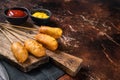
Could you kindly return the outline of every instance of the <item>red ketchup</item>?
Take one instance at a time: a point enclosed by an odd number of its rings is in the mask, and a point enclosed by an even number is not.
[[[9,17],[24,17],[26,14],[24,11],[20,10],[9,10],[7,14]]]

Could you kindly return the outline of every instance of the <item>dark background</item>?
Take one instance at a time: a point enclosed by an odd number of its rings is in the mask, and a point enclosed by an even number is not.
[[[84,61],[81,69],[77,76],[71,79],[78,80],[120,80],[120,1],[118,0],[53,0],[4,0],[0,0],[0,6],[1,4],[0,11],[0,20],[1,22],[5,22],[5,17],[4,19],[3,13],[4,9],[17,6],[22,7],[27,7],[29,10],[35,8],[46,8],[50,10],[53,14],[50,24],[47,25],[52,26],[54,26],[59,27],[63,29],[63,35],[59,40],[59,45],[60,43],[59,49],[69,53],[69,54],[82,58]],[[31,19],[28,19],[28,22],[32,23]]]

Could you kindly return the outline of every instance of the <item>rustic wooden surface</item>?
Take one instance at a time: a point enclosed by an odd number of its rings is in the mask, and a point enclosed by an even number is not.
[[[12,65],[12,63],[18,67],[20,69],[25,72],[27,72],[34,68],[38,67],[41,63],[42,64],[49,62],[49,57],[47,56],[41,58],[37,58],[32,55],[29,55],[28,59],[26,59],[28,60],[23,63],[19,63],[16,59],[11,51],[11,47],[12,42],[17,42],[19,42],[23,44],[23,42],[22,42],[17,38],[10,33],[4,29],[1,30],[4,31],[5,34],[3,34],[0,30],[0,38],[1,36],[0,41],[0,52],[1,58],[6,59],[10,62],[8,63],[11,63]],[[26,39],[27,39],[27,37],[18,35],[19,38],[21,39],[24,41],[24,40],[25,39]],[[11,40],[13,41],[11,42],[9,40],[9,39],[4,35],[7,35],[10,39]],[[9,24],[6,26],[10,27]],[[2,27],[1,25],[0,27]],[[24,38],[23,39],[21,38]]]
[[[7,22],[8,23],[0,23],[0,37],[3,37],[1,38],[0,39],[0,54],[1,58],[3,57],[5,61],[5,59],[9,60],[9,63],[11,63],[18,68],[25,72],[27,72],[39,66],[40,65],[41,65],[48,62],[49,60],[49,56],[55,64],[62,69],[67,73],[72,76],[76,76],[76,75],[79,71],[81,67],[81,63],[84,61],[82,59],[69,54],[61,51],[55,50],[57,51],[53,51],[55,52],[46,49],[46,53],[47,55],[45,57],[37,58],[32,55],[29,55],[28,60],[23,63],[22,64],[18,62],[11,51],[11,44],[14,42],[19,42],[23,44],[24,46],[24,41],[28,39],[34,39],[34,36],[38,33],[38,29],[34,27],[38,27],[39,29],[39,26],[35,25],[31,25],[31,27],[24,24],[26,26],[22,26],[12,25],[11,24]],[[3,42],[4,40],[4,44]],[[25,29],[26,28],[28,29]]]
[[[51,10],[53,14],[53,16],[49,25],[53,26],[57,26],[61,27],[64,31],[64,36],[59,40],[60,44],[61,44],[60,49],[73,55],[82,58],[84,60],[82,68],[77,76],[73,78],[66,76],[68,75],[63,76],[60,80],[92,80],[119,80],[120,78],[119,74],[120,74],[120,47],[120,5],[119,0],[61,0],[55,0],[55,2],[52,2],[52,0],[23,0],[17,0],[19,1],[13,0],[3,0],[5,1],[0,1],[1,7],[0,12],[1,10],[0,17],[0,21],[4,23],[5,19],[2,13],[4,8],[9,7],[18,6],[22,6],[26,7],[30,9],[35,8],[42,8],[40,7],[46,8]],[[27,22],[31,22],[30,18]]]
[[[60,51],[56,50],[58,51],[52,52],[48,50],[46,52],[49,57],[52,58],[53,62],[60,68],[62,69],[68,74],[73,77],[77,75],[76,74],[80,71],[83,60],[80,58],[76,57],[64,52]]]

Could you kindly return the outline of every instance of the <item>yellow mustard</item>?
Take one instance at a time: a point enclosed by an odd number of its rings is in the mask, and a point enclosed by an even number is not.
[[[48,18],[49,17],[46,13],[42,12],[35,12],[35,13],[31,15],[38,18]]]

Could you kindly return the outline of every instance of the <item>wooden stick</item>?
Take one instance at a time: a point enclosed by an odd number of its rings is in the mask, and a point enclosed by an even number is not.
[[[20,26],[18,26],[10,24],[9,25],[14,27],[23,29],[28,30],[37,30],[37,28],[31,28]],[[3,24],[6,28],[7,27],[6,24],[7,23],[0,23],[1,27]]]
[[[13,42],[5,32],[0,28],[0,30],[10,42],[12,45]]]
[[[21,37],[19,37],[14,33],[6,28],[4,29],[6,30],[10,33],[17,38],[22,42],[25,42],[21,39],[19,38]]]
[[[11,30],[19,34],[27,37],[32,39],[34,38],[30,36],[32,35],[26,33],[19,30],[17,30],[13,28],[7,28],[3,27],[8,30],[9,29],[10,29],[9,32]]]

